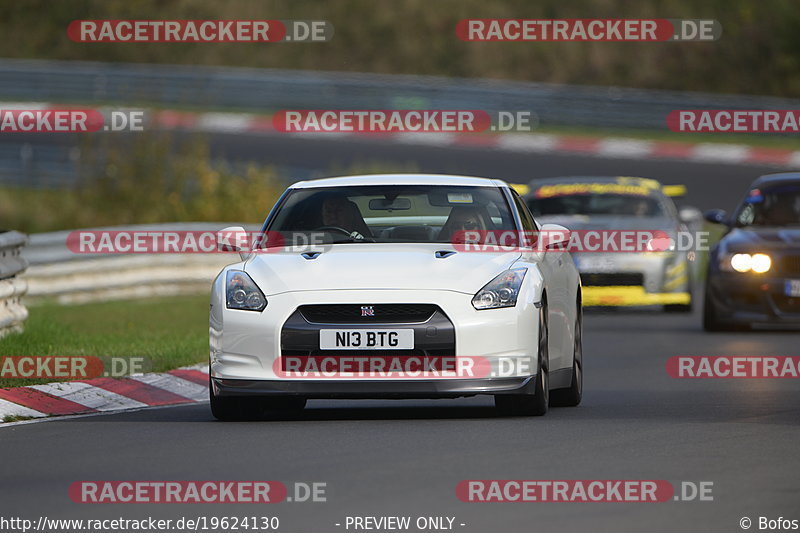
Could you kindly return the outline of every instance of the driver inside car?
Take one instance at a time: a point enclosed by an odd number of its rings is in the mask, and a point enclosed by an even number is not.
[[[341,196],[327,196],[323,202],[321,211],[323,227],[332,227],[344,230],[349,234],[351,238],[359,240],[372,237],[371,233],[360,212],[356,204],[345,197]]]
[[[490,228],[486,221],[489,220],[488,214],[485,209],[477,206],[454,206],[451,211],[439,234],[439,239],[452,242],[454,238],[459,240],[465,238],[464,232],[469,231],[476,231],[483,232]]]

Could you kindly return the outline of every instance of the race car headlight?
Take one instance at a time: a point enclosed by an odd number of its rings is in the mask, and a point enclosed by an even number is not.
[[[722,270],[734,271],[742,273],[751,272],[759,274],[766,273],[771,269],[772,261],[769,255],[761,253],[750,254],[746,253],[737,253],[721,257],[720,266]]]
[[[527,268],[517,268],[503,272],[497,276],[476,293],[472,300],[473,307],[478,310],[511,307],[516,305],[522,282],[527,271]]]
[[[261,312],[267,305],[267,301],[263,293],[247,273],[240,271],[228,271],[226,281],[226,298],[227,308]]]

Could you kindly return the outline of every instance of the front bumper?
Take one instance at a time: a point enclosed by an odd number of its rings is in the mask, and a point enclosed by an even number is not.
[[[216,290],[212,294],[210,321],[210,376],[219,383],[227,383],[236,390],[258,394],[299,394],[309,386],[308,394],[340,394],[339,382],[348,384],[345,391],[363,391],[363,395],[373,396],[385,394],[404,396],[418,394],[429,397],[475,394],[524,386],[524,382],[537,372],[538,315],[534,295],[526,293],[513,308],[478,311],[471,306],[471,295],[449,291],[397,290],[300,291],[269,296],[267,308],[261,313],[226,309],[223,301],[215,296]],[[425,355],[481,358],[491,364],[491,372],[474,375],[428,379],[429,385],[415,378],[396,379],[379,377],[378,383],[370,384],[369,378],[340,376],[322,379],[315,386],[313,378],[287,377],[280,372],[279,357],[284,356],[302,357],[320,355],[316,345],[321,326],[298,323],[297,309],[302,306],[332,304],[370,305],[395,304],[399,302],[433,304],[439,308],[450,324],[449,328],[437,323],[422,326],[393,323],[374,327],[415,329],[415,347],[424,351]],[[509,385],[504,378],[523,378]],[[455,353],[443,353],[445,348],[454,346]],[[350,328],[347,324],[337,323],[333,328]],[[258,382],[242,387],[236,383]],[[257,393],[259,383],[266,388]]]
[[[691,301],[691,294],[687,292],[657,293],[646,292],[643,286],[604,286],[600,287],[584,286],[582,290],[582,300],[584,306],[640,306],[663,305],[689,305]]]
[[[748,274],[723,272],[717,271],[708,276],[706,294],[714,308],[719,321],[729,323],[768,324],[800,326],[800,297],[787,296],[784,291],[786,277],[765,277]]]
[[[582,298],[584,306],[644,306],[689,305],[692,301],[688,262],[683,254],[674,252],[654,252],[646,253],[583,254],[575,258],[582,278]]]
[[[313,381],[289,380],[238,380],[211,378],[211,385],[216,396],[297,396],[314,399],[407,398],[433,399],[440,398],[453,398],[483,394],[534,394],[535,382],[532,377],[510,377],[508,378],[478,379],[410,380],[404,381],[383,380],[379,381],[343,381],[339,380]]]

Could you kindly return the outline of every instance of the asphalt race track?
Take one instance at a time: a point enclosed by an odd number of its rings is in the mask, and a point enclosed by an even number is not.
[[[800,383],[796,380],[677,380],[666,375],[665,362],[673,355],[797,355],[800,334],[788,332],[706,333],[701,330],[699,305],[693,315],[628,312],[586,313],[584,338],[585,394],[581,407],[552,409],[544,418],[500,418],[488,398],[428,401],[312,401],[299,419],[241,423],[216,423],[205,404],[32,423],[0,428],[1,471],[0,498],[18,517],[83,518],[278,515],[282,532],[345,532],[345,516],[455,516],[454,530],[468,532],[509,531],[741,531],[739,519],[749,516],[756,531],[758,516],[800,518],[797,443],[800,439]],[[233,157],[325,168],[332,162],[366,159],[416,163],[417,170],[492,175],[513,180],[560,174],[613,174],[649,176],[690,187],[688,202],[701,208],[732,207],[752,178],[771,169],[739,166],[551,155],[498,154],[487,150],[448,149],[330,141],[312,141],[220,135],[213,139],[214,151]],[[67,493],[71,483],[81,480],[193,480],[278,480],[289,486],[296,482],[326,482],[327,502],[265,505],[94,505],[73,503]],[[681,481],[713,482],[713,501],[650,503],[462,503],[455,495],[456,484],[464,479],[667,479],[678,489]]]

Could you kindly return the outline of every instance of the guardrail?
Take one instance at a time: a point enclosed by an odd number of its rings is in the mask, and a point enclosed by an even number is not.
[[[800,99],[640,89],[405,75],[384,75],[334,72],[168,65],[3,59],[0,63],[0,99],[54,102],[114,103],[122,106],[149,105],[269,112],[280,109],[383,109],[406,108],[507,110],[534,111],[542,124],[664,130],[667,113],[676,109],[795,109],[800,107]]]
[[[238,254],[221,253],[195,254],[77,254],[68,249],[66,243],[70,230],[52,233],[32,234],[24,255],[30,265],[24,277],[28,285],[27,301],[34,303],[47,299],[67,304],[134,298],[169,296],[180,294],[201,294],[210,290],[211,283],[223,266],[240,260]],[[93,228],[92,231],[218,231],[232,223],[183,223],[100,228]],[[260,227],[250,225],[246,229],[256,232]]]
[[[492,113],[498,111],[528,111],[535,114],[534,125],[659,130],[665,130],[667,113],[676,109],[800,109],[800,99],[655,90],[423,76],[170,65],[2,59],[0,65],[0,102],[30,102],[97,105],[100,101],[104,106],[207,110],[237,112],[270,113],[280,109],[479,109]],[[0,143],[0,182],[25,186],[52,187],[70,186],[76,181],[80,149],[68,143],[43,141],[41,137],[11,136]],[[301,178],[316,169],[290,169],[292,174]]]
[[[28,264],[21,254],[21,250],[27,242],[27,236],[16,231],[8,231],[0,233],[0,336],[15,331],[21,331],[24,322],[28,316],[28,310],[22,302],[22,296],[26,293],[27,287],[25,280],[18,277],[26,268]]]

